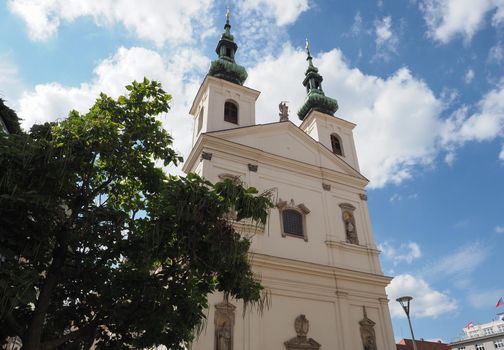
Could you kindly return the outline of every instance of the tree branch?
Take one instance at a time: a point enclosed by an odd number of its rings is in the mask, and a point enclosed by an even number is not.
[[[99,322],[98,321],[94,321],[73,332],[71,332],[59,338],[47,341],[40,344],[40,350],[49,350],[54,349],[60,346],[69,341],[78,339],[83,337],[87,335],[87,333],[92,332],[97,326]]]

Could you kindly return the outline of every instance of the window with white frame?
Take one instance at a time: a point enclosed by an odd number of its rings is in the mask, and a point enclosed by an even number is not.
[[[277,206],[279,210],[280,216],[281,231],[283,237],[289,236],[301,238],[307,241],[308,239],[306,228],[306,216],[310,211],[303,203],[296,205],[293,199],[289,202],[279,199]]]
[[[503,348],[504,348],[504,339],[499,339],[494,341],[494,345],[496,349]]]
[[[464,346],[460,346],[462,347],[458,347],[457,350],[464,350],[467,348]]]
[[[477,331],[473,331],[469,332],[469,337],[473,338],[474,337],[478,337],[479,335],[479,331],[475,330]]]
[[[497,328],[499,332],[504,332],[504,325],[500,324],[502,325],[498,325]]]
[[[492,327],[486,327],[488,328],[483,328],[483,331],[484,335],[490,335],[494,333]]]
[[[485,350],[485,348],[483,344],[475,344],[475,349],[478,350]]]

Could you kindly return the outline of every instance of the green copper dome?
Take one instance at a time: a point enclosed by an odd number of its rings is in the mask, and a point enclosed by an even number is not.
[[[298,116],[302,121],[306,117],[311,110],[315,110],[332,115],[338,110],[338,104],[336,100],[326,96],[323,92],[321,82],[323,81],[323,77],[318,73],[318,69],[313,64],[309,49],[309,44],[307,39],[306,44],[308,67],[305,73],[305,79],[303,80],[303,84],[306,88],[307,94],[305,101],[303,105],[298,112]]]
[[[210,68],[208,74],[240,85],[243,85],[248,76],[244,67],[237,64],[234,59],[235,54],[238,48],[237,44],[234,42],[234,38],[230,31],[231,27],[229,20],[229,8],[226,14],[226,23],[224,27],[225,31],[224,31],[216,48],[216,52],[219,58],[211,62]]]

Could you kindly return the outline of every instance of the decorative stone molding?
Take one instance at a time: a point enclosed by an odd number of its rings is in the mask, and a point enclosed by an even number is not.
[[[206,160],[211,160],[212,158],[212,153],[207,152],[203,151],[201,155],[201,159]]]
[[[225,301],[215,305],[216,309],[214,319],[215,331],[215,335],[214,350],[233,350],[234,327],[235,317],[235,306]]]
[[[294,326],[297,336],[283,343],[287,350],[316,350],[320,349],[321,345],[317,342],[311,338],[307,338],[307,334],[309,330],[309,322],[306,318],[305,315],[301,314],[295,319]]]
[[[331,189],[331,185],[326,183],[322,183],[322,186],[323,190],[328,191],[332,190]]]
[[[365,306],[363,306],[363,310],[364,318],[359,322],[360,326],[360,332],[364,350],[377,350],[376,341],[376,337],[374,327],[376,323],[367,317],[367,314]]]
[[[355,207],[352,205],[347,203],[343,203],[339,205],[342,210],[342,216],[345,229],[346,237],[346,241],[349,243],[358,245],[359,243],[358,237],[357,235],[355,221],[353,213],[355,211]]]
[[[361,200],[366,201],[368,200],[368,195],[365,193],[360,193],[359,196]]]
[[[258,165],[250,164],[249,162],[248,166],[248,170],[253,172],[257,172],[258,168]]]
[[[227,179],[232,181],[235,182],[240,182],[240,176],[228,173],[223,173],[218,175],[218,178],[222,181]]]

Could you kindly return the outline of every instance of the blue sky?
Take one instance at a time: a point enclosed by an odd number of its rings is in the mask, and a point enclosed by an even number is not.
[[[72,107],[85,112],[101,90],[117,97],[126,83],[144,76],[161,81],[174,98],[171,112],[161,118],[165,126],[174,136],[176,149],[185,156],[189,152],[192,121],[188,116],[190,104],[207,70],[224,23],[225,7],[230,5],[232,13],[232,29],[239,46],[237,61],[247,67],[249,75],[246,85],[262,91],[257,106],[257,122],[262,123],[276,120],[278,101],[288,100],[292,112],[299,108],[304,98],[304,89],[301,84],[306,64],[303,50],[305,37],[309,38],[315,63],[324,77],[323,86],[326,94],[338,100],[340,108],[336,115],[358,124],[355,134],[362,173],[370,179],[369,206],[375,236],[382,252],[382,266],[385,273],[396,277],[388,289],[391,300],[402,294],[412,294],[413,324],[417,338],[454,340],[467,322],[487,322],[495,316],[495,303],[504,293],[504,271],[500,260],[504,238],[504,74],[504,3],[499,0],[389,0],[331,1],[309,0],[184,1],[9,0],[0,2],[0,93],[24,120],[23,126],[64,117]],[[390,302],[396,339],[409,336],[406,320],[395,302]]]

